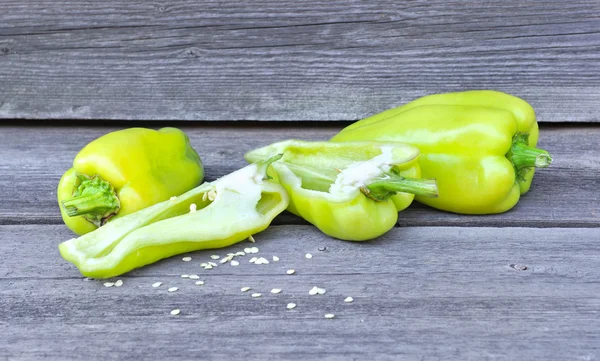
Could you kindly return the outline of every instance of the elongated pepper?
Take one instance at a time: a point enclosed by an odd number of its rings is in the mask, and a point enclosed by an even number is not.
[[[438,180],[439,198],[415,196],[417,201],[440,209],[458,213],[475,214],[501,213],[511,209],[530,188],[535,168],[543,168],[550,165],[552,158],[547,151],[536,148],[539,132],[533,108],[523,100],[505,93],[493,91],[471,91],[467,92],[432,95],[359,121],[349,126],[333,137],[331,141],[342,142],[363,140],[400,141],[415,145],[421,152],[419,163],[424,177]]]

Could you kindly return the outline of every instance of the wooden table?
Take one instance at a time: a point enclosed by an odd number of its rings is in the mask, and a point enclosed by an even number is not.
[[[139,360],[226,359],[361,360],[598,360],[600,356],[600,236],[599,224],[600,152],[600,1],[409,1],[249,1],[237,2],[173,0],[167,2],[52,0],[4,0],[0,8],[0,360]],[[84,279],[73,266],[60,258],[56,245],[73,236],[61,221],[54,194],[58,180],[82,145],[109,131],[134,126],[176,126],[185,130],[204,161],[208,181],[244,166],[243,152],[285,138],[326,139],[350,122],[427,94],[482,88],[502,90],[524,98],[535,107],[541,126],[540,147],[550,150],[555,160],[551,168],[539,171],[529,192],[514,209],[502,215],[464,216],[436,211],[417,204],[400,214],[399,226],[373,242],[349,243],[328,238],[299,218],[284,212],[266,232],[255,235],[262,257],[279,256],[280,262],[252,266],[244,256],[239,267],[220,266],[208,271],[198,266],[213,254],[223,255],[250,246],[245,242],[224,250],[193,253],[191,263],[174,257],[122,276],[124,286],[107,288],[98,281]],[[206,285],[198,286],[181,274],[198,274]],[[239,290],[246,285],[264,296],[255,299]],[[327,289],[326,295],[309,296],[308,292],[314,285]],[[179,316],[169,315],[174,308],[182,309]],[[180,287],[178,292],[167,293],[169,286]],[[291,301],[298,305],[291,311],[285,307]],[[272,288],[282,288],[281,294],[269,293]]]

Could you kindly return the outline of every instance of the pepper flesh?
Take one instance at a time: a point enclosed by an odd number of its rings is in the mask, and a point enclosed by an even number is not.
[[[361,142],[350,143],[310,142],[295,140],[288,140],[257,149],[247,153],[245,157],[249,162],[267,158],[275,154],[282,153],[283,157],[271,165],[272,171],[270,175],[285,188],[291,199],[287,210],[300,216],[314,225],[327,235],[344,240],[359,241],[372,239],[385,233],[396,224],[399,211],[409,206],[413,199],[415,193],[433,196],[437,195],[435,182],[418,179],[420,172],[417,162],[418,150],[414,147],[399,143]]]
[[[108,221],[118,218],[185,192],[199,185],[203,178],[204,172],[200,158],[192,147],[186,134],[181,130],[174,128],[163,128],[157,131],[143,128],[132,128],[109,133],[89,143],[78,153],[73,162],[73,167],[62,176],[57,189],[57,197],[63,220],[72,231],[79,235],[91,232]]]
[[[505,212],[513,207],[524,193],[530,189],[535,167],[547,167],[552,159],[546,151],[535,148],[539,133],[533,109],[523,100],[507,94],[493,91],[472,91],[428,96],[352,124],[333,137],[332,141],[340,142],[361,140],[400,141],[419,147],[421,154],[419,161],[424,177],[438,180],[439,197],[434,199],[417,196],[417,201],[439,209],[466,214],[484,214]]]
[[[215,181],[205,183],[176,198],[162,202],[110,222],[94,231],[78,238],[69,240],[60,244],[59,249],[63,258],[76,266],[84,276],[96,278],[109,278],[174,255],[192,251],[225,247],[241,241],[267,228],[273,219],[287,207],[289,199],[284,189],[278,184],[265,180],[268,164],[278,156],[261,163],[254,163]],[[192,204],[196,205],[196,210],[191,211]]]

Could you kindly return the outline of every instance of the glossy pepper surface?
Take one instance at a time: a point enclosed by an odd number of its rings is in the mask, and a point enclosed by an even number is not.
[[[265,179],[268,164],[279,157],[275,157],[265,162],[254,163],[215,181],[205,183],[177,197],[151,206],[112,221],[92,232],[75,239],[68,240],[59,245],[60,253],[64,259],[74,264],[84,276],[96,278],[106,278],[116,276],[164,258],[191,251],[227,247],[267,228],[275,216],[285,210],[288,204],[288,197],[284,189],[280,185]]]
[[[493,91],[468,91],[427,96],[397,108],[389,110],[357,122],[344,129],[330,140],[338,142],[363,140],[398,141],[409,143],[419,148],[421,152],[419,163],[424,177],[438,180],[439,198],[429,198],[417,196],[416,200],[439,209],[466,214],[481,214],[500,213],[511,209],[519,200],[521,195],[529,190],[534,173],[534,167],[548,167],[552,160],[547,151],[536,148],[539,132],[533,108],[523,100],[505,93]]]
[[[436,196],[435,182],[419,179],[420,172],[417,160],[420,151],[414,147],[400,143],[358,142],[349,143],[311,142],[295,140],[287,140],[248,152],[245,157],[249,162],[268,158],[275,154],[283,154],[282,158],[271,165],[273,178],[284,187],[290,198],[288,210],[310,222],[326,234],[339,239],[357,241],[372,239],[385,233],[396,224],[399,211],[409,206],[416,194]]]
[[[57,189],[57,196],[62,217],[66,225],[74,232],[80,235],[90,232],[109,221],[121,217],[185,192],[199,185],[204,175],[202,163],[199,156],[191,146],[187,135],[181,130],[174,128],[163,128],[157,131],[143,128],[131,128],[109,133],[89,143],[78,153],[73,162],[73,167],[62,176]]]

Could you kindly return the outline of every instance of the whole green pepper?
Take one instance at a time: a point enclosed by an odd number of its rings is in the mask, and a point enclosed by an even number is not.
[[[57,189],[57,196],[63,221],[76,234],[81,235],[92,231],[109,221],[118,218],[185,192],[199,185],[204,175],[202,163],[199,156],[191,146],[187,135],[181,130],[174,128],[163,128],[158,131],[144,128],[130,128],[109,133],[98,138],[88,144],[78,153],[73,162],[73,167],[62,176]]]
[[[522,99],[497,91],[471,91],[427,96],[405,105],[357,122],[344,129],[330,140],[338,142],[363,140],[398,141],[409,143],[419,148],[421,152],[419,162],[424,177],[437,179],[440,196],[436,199],[417,196],[415,200],[442,210],[468,214],[481,214],[500,213],[511,209],[530,188],[535,167],[548,167],[553,160],[547,151],[535,148],[539,134],[538,127],[532,107]]]
[[[326,234],[339,239],[357,241],[367,240],[380,236],[392,228],[397,222],[398,212],[409,206],[416,194],[427,196],[437,196],[435,181],[418,179],[420,172],[417,162],[419,151],[414,147],[400,143],[362,142],[345,143],[315,142],[287,140],[248,152],[245,157],[249,162],[268,158],[275,154],[283,154],[282,158],[271,165],[273,171],[270,175],[285,188],[290,198],[288,210],[310,222]]]
[[[96,278],[106,278],[115,276],[171,256],[191,251],[225,247],[243,240],[254,234],[267,228],[273,218],[284,210],[288,204],[288,197],[284,189],[278,184],[265,180],[268,165],[281,156],[279,155],[260,163],[254,163],[213,182],[208,182],[182,195],[119,218],[92,232],[75,239],[69,240],[60,244],[59,249],[63,258],[76,266],[84,276]]]

